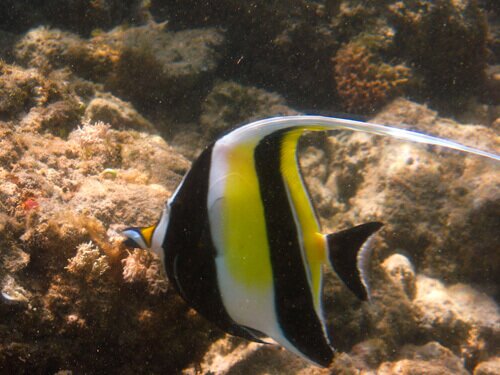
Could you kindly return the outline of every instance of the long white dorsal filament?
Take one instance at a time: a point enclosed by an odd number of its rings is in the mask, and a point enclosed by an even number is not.
[[[420,143],[445,147],[489,158],[500,162],[500,155],[463,145],[459,143],[445,139],[413,131],[377,124],[352,120],[319,116],[298,115],[300,116],[294,116],[278,117],[257,121],[235,130],[228,135],[232,141],[243,141],[246,139],[254,137],[261,137],[279,130],[297,127],[298,128],[311,128],[311,130],[341,130],[345,129],[355,131],[359,131],[379,135]]]

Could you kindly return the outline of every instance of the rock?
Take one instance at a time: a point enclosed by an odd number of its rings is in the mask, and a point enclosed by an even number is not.
[[[230,129],[242,124],[272,116],[297,114],[297,112],[286,106],[285,101],[282,97],[277,94],[267,92],[261,89],[241,85],[235,82],[219,82],[214,86],[209,94],[204,101],[202,107],[202,113],[200,117],[200,123],[205,134],[212,139]]]
[[[124,168],[128,168],[144,176],[149,183],[162,185],[173,191],[180,182],[180,177],[184,175],[190,167],[190,163],[186,158],[179,154],[160,137],[156,135],[149,135],[142,133],[137,134],[127,137],[128,141],[124,139],[120,154]],[[132,175],[126,173],[124,177],[133,179]]]
[[[337,4],[314,2],[301,0],[292,2],[284,0],[272,2],[260,1],[243,3],[232,0],[222,0],[215,5],[191,0],[169,4],[156,0],[151,2],[151,12],[160,19],[168,19],[173,28],[183,29],[192,25],[200,25],[206,27],[223,27],[226,31],[227,43],[231,53],[227,57],[224,67],[233,79],[242,79],[265,89],[285,94],[300,106],[316,106],[319,102],[331,106],[334,82],[331,78],[331,64],[330,59],[338,47],[338,35],[330,23],[336,10],[324,9],[329,7],[334,8]]]
[[[256,343],[250,343],[241,339],[232,337],[225,337],[213,343],[200,362],[194,364],[183,371],[183,374],[189,375],[193,375],[201,373],[228,374],[257,374],[280,373],[303,375],[325,375],[331,373],[326,369],[321,369],[316,366],[311,365],[289,352],[275,345],[264,345]]]
[[[372,281],[372,304],[366,306],[366,311],[370,335],[367,337],[376,337],[382,340],[385,344],[388,352],[396,350],[406,343],[415,341],[419,334],[418,319],[418,312],[412,304],[406,292],[398,284],[394,284],[394,280],[376,268],[375,268],[371,277]]]
[[[338,193],[338,189],[335,183],[328,179],[327,167],[328,163],[327,156],[323,148],[310,146],[300,152],[300,156],[299,161],[302,168],[308,172],[306,177],[308,188],[312,201],[315,202],[315,206],[318,214],[323,217],[329,217],[340,210],[341,203],[337,201]]]
[[[495,65],[491,65],[486,68],[486,76],[487,78],[486,83],[486,87],[488,92],[491,96],[491,102],[498,105],[500,102],[500,64]]]
[[[472,123],[486,126],[491,127],[494,120],[500,116],[500,105],[490,104],[491,103],[499,102],[494,99],[493,95],[491,95],[491,101],[486,101],[486,103],[479,102],[477,98],[471,98],[462,104],[462,108],[460,112],[455,117],[458,122],[465,123]]]
[[[96,122],[100,121],[109,124],[114,128],[127,128],[152,132],[154,127],[151,123],[140,114],[137,111],[130,103],[125,102],[109,93],[98,96],[90,101],[85,111],[84,117],[90,122]]]
[[[362,369],[368,371],[377,368],[384,359],[388,357],[387,347],[386,343],[382,340],[378,338],[374,338],[367,340],[363,341],[353,346],[349,354],[353,361],[357,369]]]
[[[376,220],[385,222],[383,243],[379,244],[374,256],[384,258],[396,248],[410,255],[416,269],[431,276],[445,277],[452,281],[474,281],[490,288],[491,282],[500,271],[497,248],[498,208],[500,198],[497,187],[500,182],[498,173],[491,173],[496,167],[486,159],[452,151],[427,149],[411,143],[385,138],[379,138],[364,134],[341,133],[338,137],[329,137],[326,156],[330,162],[327,168],[327,176],[322,185],[337,194],[332,204],[336,209],[330,211],[334,215],[323,217],[327,230],[333,231],[365,221]],[[500,139],[492,129],[479,126],[461,125],[450,120],[438,117],[436,113],[423,106],[413,104],[401,99],[394,101],[372,121],[394,125],[402,124],[413,129],[461,142],[486,150],[494,150],[500,146]],[[473,255],[479,252],[489,256],[478,258]],[[312,186],[312,196],[321,186]]]
[[[417,293],[413,303],[421,313],[420,325],[428,331],[432,331],[432,335],[436,337],[446,336],[447,332],[454,331],[453,344],[458,345],[464,340],[470,327],[461,315],[458,307],[451,297],[447,292],[447,288],[438,280],[419,275],[417,279]],[[441,334],[437,333],[439,328]]]
[[[60,131],[69,128],[77,122],[81,113],[81,104],[78,97],[72,93],[56,74],[48,77],[33,69],[24,69],[15,65],[10,65],[0,61],[0,115],[5,119],[14,119],[28,112],[32,111],[31,115],[34,117],[39,114],[40,119],[35,126],[39,129]]]
[[[23,287],[11,276],[7,275],[4,279],[1,284],[1,295],[3,299],[3,302],[14,304],[17,303],[23,304],[27,304],[30,300],[32,296],[30,292]]]
[[[122,260],[123,268],[123,278],[126,283],[146,283],[149,294],[156,295],[167,292],[168,284],[166,278],[166,276],[163,271],[163,266],[159,258],[150,251],[142,249],[133,249],[135,250]]]
[[[1,59],[5,61],[11,62],[13,55],[13,47],[15,43],[16,39],[16,35],[2,30],[0,30],[0,59]]]
[[[71,64],[81,65],[78,60],[83,58],[86,51],[85,41],[77,35],[69,32],[49,28],[44,26],[40,26],[27,32],[18,42],[15,46],[14,52],[17,60],[22,63],[31,67],[37,68],[45,72],[56,69],[63,68]]]
[[[494,375],[500,373],[500,358],[498,357],[494,357],[486,361],[480,363],[474,368],[473,375]]]
[[[457,357],[448,349],[435,342],[432,342],[420,347],[409,345],[402,348],[399,354],[400,359],[396,361],[383,363],[377,370],[377,375],[388,375],[397,373],[403,375],[419,374],[440,375],[454,375],[456,374],[467,375],[468,373],[463,366],[462,361]]]
[[[19,271],[23,269],[28,265],[30,260],[30,256],[20,248],[15,246],[12,246],[9,253],[3,255],[3,265],[4,269],[10,272],[14,273]],[[3,229],[0,226],[0,233]]]
[[[210,80],[223,54],[225,40],[222,32],[214,28],[188,30],[176,32],[168,32],[162,29],[164,25],[151,23],[145,26],[127,29],[117,28],[90,42],[95,44],[108,46],[118,52],[118,58],[113,63],[113,68],[108,73],[107,84],[124,98],[128,98],[145,106],[150,106],[155,103],[172,105],[184,97],[192,98],[193,90],[197,90]]]
[[[500,130],[500,117],[499,117],[491,124],[492,128],[496,130]]]
[[[416,281],[416,294],[413,304],[419,312],[419,326],[421,333],[430,338],[437,339],[460,354],[470,364],[476,363],[478,359],[483,358],[495,352],[496,343],[500,342],[500,312],[496,303],[489,296],[463,284],[457,284],[447,287],[443,285],[440,281],[419,275]]]
[[[359,370],[368,371],[375,367],[387,356],[386,347],[383,341],[378,339],[367,340],[354,346],[349,354],[337,353],[329,369],[323,369],[310,364],[284,349],[277,346],[253,343],[230,336],[226,336],[213,343],[201,361],[184,370],[184,374],[210,373],[223,374],[242,374],[249,373],[256,374],[281,373],[303,375],[326,375],[332,372],[342,374],[357,374]]]
[[[428,92],[435,96],[462,97],[476,89],[484,82],[484,70],[486,66],[487,52],[486,48],[487,34],[487,24],[483,13],[475,1],[464,1],[456,2],[448,0],[439,2],[435,2],[427,0],[415,0],[407,2],[398,1],[388,6],[388,17],[396,32],[395,37],[396,48],[415,65],[416,71],[423,75]],[[436,24],[447,25],[436,29]],[[440,49],[442,53],[435,52]],[[460,64],[455,63],[460,60]]]
[[[18,41],[15,51],[17,59],[30,66],[46,71],[69,66],[72,71],[81,77],[104,83],[115,93],[124,98],[138,104],[150,106],[154,103],[172,104],[184,96],[192,97],[192,90],[198,89],[210,79],[216,68],[223,52],[224,38],[222,32],[212,28],[170,32],[164,30],[165,25],[152,22],[144,26],[134,27],[118,27],[106,33],[100,33],[88,40],[82,38],[75,34],[45,27],[40,27],[30,31]]]
[[[385,271],[395,287],[399,288],[407,295],[409,299],[414,299],[416,287],[415,282],[415,272],[413,266],[408,259],[404,256],[400,254],[395,254],[383,260],[382,267]]]
[[[89,34],[94,30],[99,28],[108,29],[122,22],[130,21],[134,17],[136,4],[132,1],[101,0],[96,2],[87,0],[73,0],[69,1],[53,0],[43,3],[34,3],[28,0],[4,0],[0,5],[0,22],[5,29],[14,32],[19,33],[41,24],[46,24],[67,29],[84,34]]]
[[[355,362],[348,354],[344,353],[339,353],[335,358],[331,367],[331,373],[335,374],[344,375],[356,375],[363,371],[362,373],[368,375],[372,375],[375,373],[367,369],[360,369]]]
[[[169,196],[189,167],[189,162],[179,155],[158,136],[129,130],[119,130],[101,122],[96,124],[82,123],[63,138],[41,131],[30,115],[0,123],[2,151],[0,159],[0,312],[2,319],[0,326],[0,369],[11,373],[25,367],[44,373],[54,373],[61,368],[73,370],[84,367],[91,372],[107,372],[111,367],[125,373],[143,372],[145,365],[152,372],[178,371],[204,352],[209,343],[219,337],[220,331],[206,332],[207,322],[189,311],[178,295],[171,291],[165,292],[166,282],[157,263],[147,257],[128,254],[122,246],[123,238],[117,233],[126,226],[153,224]],[[140,360],[134,365],[121,361],[111,365],[110,359],[118,349],[120,359],[132,355]],[[170,343],[152,350],[149,346],[150,340]],[[148,350],[138,350],[138,345]]]
[[[207,373],[226,374],[230,372],[233,366],[246,357],[260,348],[260,345],[256,343],[250,343],[229,337],[224,337],[213,343],[205,354],[200,362],[184,370],[183,374],[190,375],[194,375],[200,372]]]
[[[206,138],[205,134],[200,131],[198,124],[189,123],[191,124],[180,124],[182,129],[175,132],[169,140],[169,142],[176,151],[190,160],[194,160],[199,156],[210,140]]]

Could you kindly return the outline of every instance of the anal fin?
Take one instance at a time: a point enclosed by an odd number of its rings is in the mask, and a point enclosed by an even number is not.
[[[364,301],[369,300],[370,292],[368,281],[368,269],[371,252],[370,240],[372,235],[384,225],[379,222],[368,222],[343,231],[327,235],[327,239],[330,265],[349,289],[360,299]]]
[[[246,326],[239,326],[243,329],[249,333],[253,338],[254,339],[250,340],[261,344],[271,344],[271,342],[264,341],[264,339],[268,336],[263,333],[259,331]]]

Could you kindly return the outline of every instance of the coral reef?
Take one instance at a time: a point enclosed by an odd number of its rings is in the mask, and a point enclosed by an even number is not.
[[[380,53],[374,52],[386,43],[384,34],[381,33],[379,37],[375,38],[364,35],[352,40],[338,50],[334,59],[334,76],[337,87],[337,92],[347,110],[356,113],[372,113],[379,109],[392,98],[403,93],[411,78],[411,70],[403,64],[391,65],[381,61]],[[386,33],[391,34],[390,29]]]
[[[96,95],[96,97],[89,102],[86,108],[84,116],[89,122],[94,123],[99,121],[110,124],[114,128],[127,128],[139,130],[145,130],[152,131],[154,126],[131,106],[130,104],[108,93]]]
[[[146,250],[135,249],[135,250],[122,260],[123,268],[123,278],[126,283],[142,282],[146,283],[149,293],[156,294],[165,293],[167,290],[166,276],[163,271],[163,267],[159,259],[150,252]]]
[[[119,58],[114,69],[110,71],[109,86],[125,97],[129,97],[150,106],[152,102],[166,102],[171,104],[184,95],[191,97],[190,92],[203,85],[216,69],[223,50],[224,37],[221,32],[213,28],[209,29],[188,30],[168,33],[164,31],[161,24],[154,27],[141,27],[122,30],[113,30],[108,34],[102,36],[102,43],[113,45],[114,40],[118,40]]]
[[[23,112],[32,111],[34,117],[38,113],[43,112],[43,121],[39,121],[39,126],[43,128],[67,128],[73,126],[78,121],[81,110],[81,105],[78,97],[62,84],[56,73],[51,77],[47,77],[43,75],[38,71],[33,69],[23,69],[14,65],[10,65],[0,61],[0,115],[3,120],[13,119],[17,115]]]
[[[0,59],[10,62],[12,58],[12,50],[16,40],[16,35],[5,31],[4,30],[0,30]]]
[[[391,166],[392,183],[388,185],[390,192],[385,192],[384,215],[398,223],[397,235],[390,239],[392,248],[406,249],[411,248],[416,249],[420,247],[422,251],[413,255],[417,268],[431,275],[439,275],[449,280],[462,280],[477,281],[486,285],[495,279],[500,263],[494,250],[497,242],[494,228],[498,223],[498,179],[498,174],[490,172],[495,166],[476,158],[459,159],[449,152],[443,153],[439,159],[423,153],[415,154],[402,144],[387,161]],[[478,147],[493,150],[498,149],[498,135],[489,129],[469,126],[461,126],[449,120],[440,120],[435,113],[422,106],[416,106],[404,101],[396,101],[374,120],[384,123],[405,123],[422,131],[429,132],[464,142],[475,142]],[[437,189],[434,195],[425,194],[417,201],[420,189],[431,189],[434,185]],[[411,221],[403,219],[399,213],[402,203],[406,212],[413,212]],[[478,253],[488,253],[488,257],[479,259],[473,256]],[[445,169],[440,166],[444,159],[449,161],[449,167]],[[436,236],[431,233],[438,229],[447,235]],[[483,239],[480,244],[475,240],[480,235]],[[367,205],[362,209],[366,212],[371,205]],[[366,204],[365,199],[359,199],[359,203]],[[395,154],[400,153],[396,161]],[[415,174],[411,177],[412,169]]]
[[[464,284],[456,284],[446,288],[440,281],[423,276],[419,276],[416,283],[417,292],[413,304],[419,312],[419,319],[418,323],[421,332],[427,336],[436,338],[443,344],[460,354],[467,364],[476,363],[490,354],[495,352],[495,348],[500,338],[500,325],[498,320],[500,312],[495,302],[485,295]],[[451,336],[449,332],[455,332]]]
[[[17,283],[17,282],[12,276],[8,275],[4,279],[2,283],[1,290],[1,295],[6,303],[28,303],[31,297],[31,293]]]
[[[461,360],[450,351],[436,342],[431,342],[421,347],[417,347],[412,345],[403,348],[400,355],[401,359],[391,363],[383,363],[377,371],[378,374],[387,375],[396,373],[408,375],[421,373],[430,374],[438,374],[449,375],[454,374],[467,375],[468,373],[463,366]]]
[[[469,98],[480,96],[482,101],[489,101],[480,92],[486,86],[484,81],[489,47],[496,57],[497,26],[494,17],[488,17],[492,38],[488,38],[487,18],[476,1],[426,0],[370,2],[355,0],[317,2],[306,0],[268,2],[259,0],[245,4],[232,0],[222,0],[212,4],[195,1],[98,1],[78,0],[67,2],[51,0],[46,7],[31,4],[29,13],[21,16],[23,2],[8,1],[2,4],[5,32],[21,33],[40,25],[26,34],[14,49],[17,59],[32,64],[70,67],[83,77],[106,81],[123,98],[147,108],[148,102],[175,104],[194,87],[203,91],[207,79],[212,77],[217,67],[224,80],[238,79],[242,82],[286,94],[286,99],[297,108],[322,105],[328,108],[350,110],[356,106],[339,107],[338,103],[337,78],[332,75],[331,57],[347,53],[385,63],[382,82],[409,78],[407,68],[418,77],[421,84],[409,90],[412,96],[433,101],[435,105],[459,113]],[[385,37],[387,28],[391,30],[394,38],[389,51],[365,50],[362,42],[351,53],[349,44],[363,35]],[[198,92],[191,95],[191,103],[198,101],[204,94]],[[168,32],[162,31],[163,25],[154,21],[168,21]],[[490,14],[494,14],[494,7],[480,3]],[[366,81],[380,81],[369,74]],[[374,107],[380,106],[375,94]],[[47,12],[54,6],[59,12]],[[223,38],[220,30],[226,30]]]
[[[493,375],[499,372],[500,370],[500,357],[496,357],[489,360],[482,362],[475,367],[474,370],[473,374],[476,375]]]
[[[249,81],[258,87],[287,94],[287,100],[295,106],[309,106],[314,104],[331,102],[332,94],[334,90],[329,59],[338,47],[336,31],[330,26],[331,16],[323,2],[304,0],[289,1],[285,0],[270,2],[263,0],[257,0],[242,3],[236,0],[224,0],[213,3],[201,2],[195,0],[181,1],[176,0],[171,2],[151,1],[151,12],[161,19],[168,19],[173,28],[184,29],[188,27],[220,27],[226,30],[227,44],[227,58],[223,66],[224,72],[232,78],[241,82]]]
[[[297,112],[286,106],[285,100],[277,94],[267,92],[255,87],[248,87],[232,82],[218,82],[214,86],[209,94],[203,102],[202,111],[200,118],[200,124],[208,137],[213,138],[241,124],[255,120],[272,116],[298,114]]]
[[[408,298],[413,299],[415,296],[416,291],[415,276],[415,271],[411,263],[408,258],[400,254],[393,254],[384,260],[384,261],[381,265],[385,272],[389,277],[393,285],[398,287]]]
[[[401,54],[409,59],[418,71],[423,74],[428,91],[435,96],[463,96],[465,91],[469,96],[472,90],[477,90],[484,81],[484,72],[487,54],[486,46],[487,34],[487,26],[485,16],[479,7],[477,1],[459,1],[443,0],[437,1],[414,0],[393,2],[388,8],[388,17],[396,29],[395,42]]]
[[[66,268],[69,272],[76,275],[80,275],[89,281],[99,279],[110,267],[105,255],[101,255],[100,250],[91,242],[78,244],[76,255],[68,261]]]
[[[214,72],[222,53],[224,40],[223,34],[215,29],[204,29],[169,32],[165,30],[165,24],[150,23],[144,26],[132,27],[118,27],[108,32],[101,32],[89,39],[83,39],[75,34],[55,29],[50,29],[43,26],[30,31],[16,44],[15,53],[18,60],[31,67],[35,67],[45,71],[68,66],[79,76],[106,84],[108,88],[122,97],[143,105],[166,102],[170,104],[202,85]]]
[[[465,280],[490,284],[498,270],[498,261],[495,250],[497,239],[494,228],[499,223],[494,212],[498,212],[497,175],[490,172],[495,166],[476,158],[460,158],[452,152],[441,152],[439,157],[411,145],[400,143],[390,145],[387,141],[362,134],[355,134],[348,136],[328,138],[327,153],[324,157],[329,166],[319,177],[311,176],[311,196],[326,200],[318,202],[318,207],[331,207],[327,210],[319,210],[325,219],[324,224],[331,227],[339,220],[337,226],[347,222],[353,223],[378,217],[383,218],[388,233],[395,233],[386,239],[388,248],[406,251],[413,248],[412,261],[419,269],[431,275],[445,276],[448,280]],[[380,123],[402,124],[421,131],[437,134],[443,137],[476,143],[477,147],[494,150],[498,147],[498,137],[493,130],[477,126],[460,125],[448,119],[440,119],[434,111],[404,100],[396,100],[373,120]],[[474,254],[487,252],[489,257],[472,260]],[[471,238],[472,232],[482,236],[483,240],[479,243]],[[329,195],[323,194],[326,190],[334,193]],[[449,167],[442,167],[446,159]],[[434,235],[438,230],[441,236]]]
[[[329,369],[319,369],[277,346],[252,343],[225,335],[190,309],[169,286],[158,258],[145,250],[124,250],[120,231],[127,226],[151,225],[157,219],[166,199],[173,193],[193,160],[216,136],[244,122],[279,114],[352,112],[377,115],[371,120],[441,136],[496,153],[500,150],[498,96],[498,12],[493,1],[455,0],[368,1],[354,0],[328,1],[178,1],[52,0],[32,2],[7,0],[0,2],[0,317],[0,373],[124,373],[220,373],[352,374],[365,373],[495,374],[499,372],[500,312],[498,233],[500,211],[498,166],[479,157],[357,133],[317,134],[304,138],[299,145],[301,166],[325,233],[374,219],[386,223],[375,239],[371,268],[372,304],[360,303],[333,273],[326,274],[324,306],[330,335],[338,352]],[[453,115],[454,121],[429,108]],[[404,95],[422,104],[394,97]]]
[[[19,40],[15,47],[15,56],[18,61],[28,66],[37,68],[45,72],[60,68],[65,67],[85,58],[84,40],[77,35],[69,32],[49,28],[44,26],[38,28],[31,30]]]
[[[74,0],[65,1],[59,0],[54,0],[42,2],[25,0],[5,0],[0,3],[0,23],[2,27],[18,33],[40,24],[48,24],[56,27],[60,27],[85,34],[89,33],[96,28],[101,28],[106,29],[127,21],[131,20],[137,11],[137,1],[133,0],[118,1],[116,0]]]
[[[488,53],[487,23],[483,13],[476,1],[400,1],[394,0],[381,2],[352,0],[319,2],[306,0],[265,2],[256,0],[245,4],[232,0],[222,0],[215,4],[201,3],[194,1],[152,2],[151,12],[161,19],[168,19],[174,28],[217,26],[227,30],[229,62],[223,66],[228,74],[264,88],[287,94],[286,99],[295,107],[308,109],[311,105],[338,108],[336,82],[332,75],[330,57],[339,55],[339,49],[363,34],[375,37],[384,37],[386,26],[392,30],[394,39],[389,51],[369,51],[370,58],[394,66],[405,66],[413,70],[420,84],[409,90],[412,96],[435,101],[435,105],[459,113],[465,100],[471,96],[476,96],[484,86],[484,74]]]
[[[149,224],[159,213],[165,201],[189,166],[189,162],[178,154],[156,135],[115,128],[108,124],[83,122],[84,111],[79,112],[80,126],[66,124],[68,130],[64,138],[56,136],[38,126],[38,121],[44,123],[49,113],[42,111],[33,116],[33,112],[47,105],[44,99],[24,112],[10,106],[9,122],[0,122],[1,145],[0,164],[0,312],[2,316],[0,348],[0,371],[7,373],[33,372],[54,373],[61,369],[97,373],[118,371],[126,373],[142,372],[143,365],[152,360],[156,363],[147,369],[158,373],[182,368],[207,346],[211,337],[204,328],[207,323],[192,314],[176,295],[165,291],[166,283],[157,262],[146,256],[128,256],[121,246],[122,239],[116,232],[128,224]],[[109,120],[115,125],[131,114],[128,106],[118,106],[116,116]],[[23,82],[25,76],[42,77],[38,71],[18,69],[21,78],[10,83]],[[132,258],[144,272],[133,273]],[[123,357],[138,358],[135,363],[123,363]],[[150,342],[169,342],[151,349]],[[16,93],[16,84],[6,88]],[[27,98],[35,93],[27,89]],[[178,332],[192,332],[187,336]]]

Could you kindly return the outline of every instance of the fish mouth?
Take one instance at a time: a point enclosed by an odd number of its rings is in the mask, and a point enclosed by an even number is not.
[[[140,248],[145,249],[149,248],[148,241],[143,232],[143,228],[135,227],[131,227],[126,229],[120,233],[127,238],[123,242],[124,245],[129,248]]]

